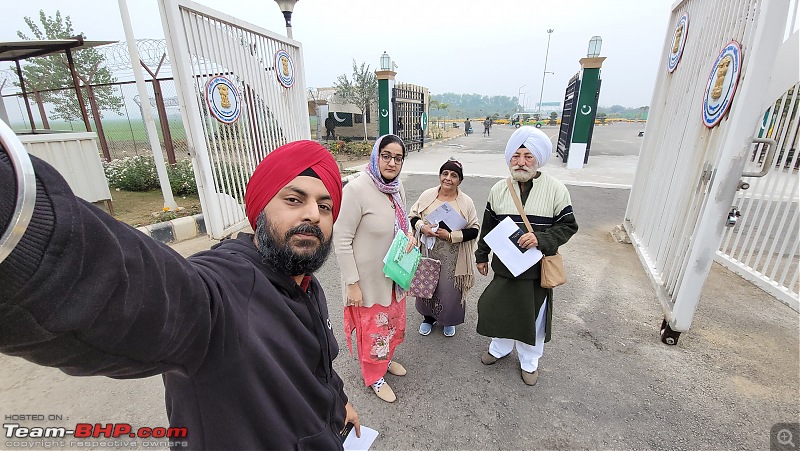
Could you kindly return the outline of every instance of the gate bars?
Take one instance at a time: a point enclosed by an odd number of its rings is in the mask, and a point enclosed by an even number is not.
[[[723,228],[750,152],[754,127],[760,120],[764,96],[787,18],[788,0],[684,0],[675,3],[661,54],[662,63],[651,103],[651,113],[642,145],[635,179],[625,216],[626,226],[637,253],[653,284],[664,311],[665,320],[662,324],[662,342],[675,345],[680,332],[689,330],[703,285],[722,240]],[[709,74],[721,49],[733,39],[742,45],[742,60],[740,82],[730,110],[720,124],[708,129],[700,118]],[[673,27],[684,13],[689,13],[691,24],[680,64],[674,72],[668,73],[666,64],[673,42]]]
[[[306,98],[302,50],[298,42],[187,0],[159,0],[160,11],[177,90],[202,206],[209,234],[212,238],[219,239],[247,225],[243,205],[246,184],[255,167],[270,151],[290,141],[310,138],[309,121]],[[235,86],[242,111],[237,120],[229,124],[220,122],[212,116],[206,97],[206,85],[213,76],[223,76]],[[278,51],[286,51],[294,65],[294,84],[286,89],[276,75],[275,59]]]

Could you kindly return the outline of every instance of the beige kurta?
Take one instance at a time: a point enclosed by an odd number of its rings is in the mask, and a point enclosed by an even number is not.
[[[334,226],[333,239],[336,254],[341,273],[343,305],[347,302],[346,285],[358,282],[363,295],[363,307],[370,307],[376,304],[389,307],[392,297],[393,281],[383,274],[383,260],[394,237],[395,212],[392,201],[387,194],[380,192],[366,173],[361,173],[358,177],[351,181],[344,187],[342,204],[339,216]],[[400,181],[400,193],[405,205],[405,195],[402,183]]]

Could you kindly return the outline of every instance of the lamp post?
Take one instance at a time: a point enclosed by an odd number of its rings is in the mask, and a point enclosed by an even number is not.
[[[524,106],[522,105],[520,101],[521,99],[521,89],[526,86],[525,84],[521,86],[520,86],[518,90],[518,103],[520,106],[520,108],[524,110]]]
[[[549,55],[549,49],[551,36],[554,29],[547,29],[548,37],[548,41],[544,66],[540,96],[539,106],[537,111],[541,116],[541,106],[542,102],[544,85],[546,76],[548,72],[547,70],[547,63]]]
[[[579,59],[582,68],[580,87],[575,108],[574,120],[572,128],[572,135],[570,139],[570,144],[564,157],[567,169],[581,169],[588,161],[599,93],[600,81],[600,73],[603,61],[607,58],[600,56],[602,40],[599,36],[594,36],[590,39],[586,58]]]
[[[275,0],[283,14],[284,15],[287,34],[287,38],[293,39],[292,33],[291,18],[294,6],[298,0]]]
[[[395,115],[396,112],[392,100],[396,73],[394,69],[396,66],[386,51],[384,51],[379,60],[379,70],[375,71],[378,84],[378,129],[377,131],[379,136],[391,133],[397,133],[397,125]]]
[[[602,43],[602,38],[599,36],[594,36],[590,39],[587,54],[587,58],[594,58],[599,56],[600,54]]]
[[[380,58],[380,67],[382,71],[388,71],[392,70],[391,58],[390,57],[387,53],[388,52],[384,51]]]

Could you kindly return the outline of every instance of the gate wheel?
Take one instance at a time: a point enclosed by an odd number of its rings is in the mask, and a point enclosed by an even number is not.
[[[660,330],[660,339],[662,343],[669,345],[677,345],[681,333],[672,330],[666,320],[665,318],[662,322]]]

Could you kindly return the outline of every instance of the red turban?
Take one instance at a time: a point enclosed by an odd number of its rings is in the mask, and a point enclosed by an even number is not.
[[[289,143],[279,147],[267,155],[259,164],[252,175],[247,185],[245,196],[245,208],[251,227],[255,230],[257,217],[273,197],[291,181],[304,171],[310,168],[317,174],[327,190],[333,201],[333,216],[334,222],[339,214],[342,197],[342,189],[341,176],[336,162],[327,149],[316,142],[307,140],[302,140]]]

